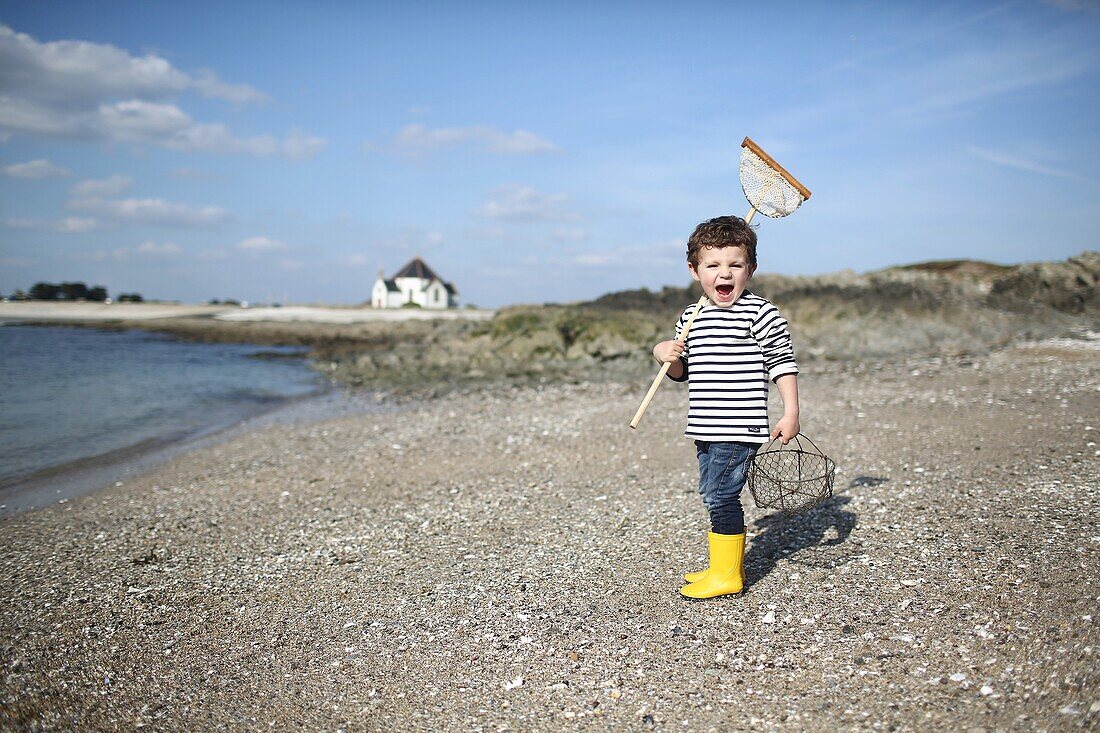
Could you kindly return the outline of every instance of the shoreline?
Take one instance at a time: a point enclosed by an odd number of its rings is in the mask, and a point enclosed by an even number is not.
[[[243,410],[231,419],[171,435],[147,438],[134,444],[95,455],[80,458],[0,481],[0,519],[96,493],[120,482],[138,477],[177,457],[227,441],[245,432],[258,429],[279,420],[286,420],[292,424],[303,420],[324,420],[357,408],[367,410],[368,397],[353,398],[339,386],[327,382],[317,391],[297,396],[273,399],[263,404],[252,403],[252,409]]]
[[[140,475],[177,456],[230,439],[235,435],[281,420],[292,422],[326,419],[353,411],[394,409],[379,392],[353,392],[318,373],[315,362],[304,352],[286,353],[281,349],[247,354],[247,358],[263,360],[295,360],[296,368],[310,378],[306,390],[288,394],[273,393],[239,396],[229,395],[219,403],[219,409],[181,414],[146,431],[124,434],[132,443],[100,447],[95,443],[83,445],[85,450],[99,448],[100,452],[69,457],[62,453],[54,457],[55,463],[36,468],[32,462],[15,461],[5,468],[27,465],[24,471],[0,477],[0,518],[71,500]],[[26,326],[53,328],[104,328],[104,323],[72,322],[65,324],[22,321],[8,325],[13,329]],[[174,338],[150,328],[150,321],[140,321],[131,325],[138,330]]]

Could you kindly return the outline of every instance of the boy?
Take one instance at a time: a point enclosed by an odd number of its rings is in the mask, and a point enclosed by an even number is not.
[[[658,362],[671,364],[666,376],[676,381],[689,381],[689,406],[686,436],[695,439],[700,475],[699,491],[710,516],[708,569],[684,575],[687,584],[679,591],[685,598],[700,599],[740,593],[744,585],[744,511],[739,497],[745,482],[747,462],[769,438],[778,438],[786,445],[800,430],[795,358],[786,322],[772,303],[745,289],[756,268],[756,234],[741,217],[725,216],[705,221],[696,228],[688,241],[687,256],[689,271],[710,301],[696,317],[685,344],[679,337],[695,306],[688,307],[678,320],[675,339],[658,343],[652,351]],[[784,416],[769,434],[767,411],[769,380],[776,383],[784,405]]]

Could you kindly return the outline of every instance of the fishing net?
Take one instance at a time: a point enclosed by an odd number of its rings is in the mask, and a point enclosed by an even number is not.
[[[779,164],[750,139],[746,137],[742,144],[742,153],[740,163],[740,180],[744,194],[754,210],[771,218],[780,218],[790,215],[812,194]]]
[[[742,143],[742,155],[740,165],[740,181],[745,195],[751,206],[744,220],[750,224],[757,211],[771,218],[779,218],[791,215],[812,193],[749,138],[745,137]],[[669,363],[665,362],[656,376],[629,425],[631,429],[636,429],[647,408],[669,369]],[[699,313],[706,302],[706,295],[698,301],[693,317]],[[685,339],[692,321],[689,321],[679,338]]]
[[[806,511],[832,496],[836,465],[807,436],[797,436],[786,446],[773,440],[750,460],[748,468],[747,484],[756,504],[760,508],[774,509],[784,514],[796,514]],[[803,447],[802,438],[811,446],[812,450]]]

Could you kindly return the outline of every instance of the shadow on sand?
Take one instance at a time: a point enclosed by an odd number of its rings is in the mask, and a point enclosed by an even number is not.
[[[757,532],[746,554],[745,563],[748,587],[767,576],[781,560],[788,559],[797,564],[810,567],[833,568],[840,566],[863,554],[863,548],[847,541],[857,519],[856,514],[846,509],[850,496],[836,495],[805,513],[792,516],[777,514],[763,516],[756,521]],[[879,485],[887,480],[861,476],[851,482],[848,488]]]

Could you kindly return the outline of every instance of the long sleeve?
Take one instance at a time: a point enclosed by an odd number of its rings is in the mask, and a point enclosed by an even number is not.
[[[784,374],[797,374],[798,370],[787,322],[775,307],[769,302],[760,309],[749,330],[760,346],[765,369],[771,382]]]

